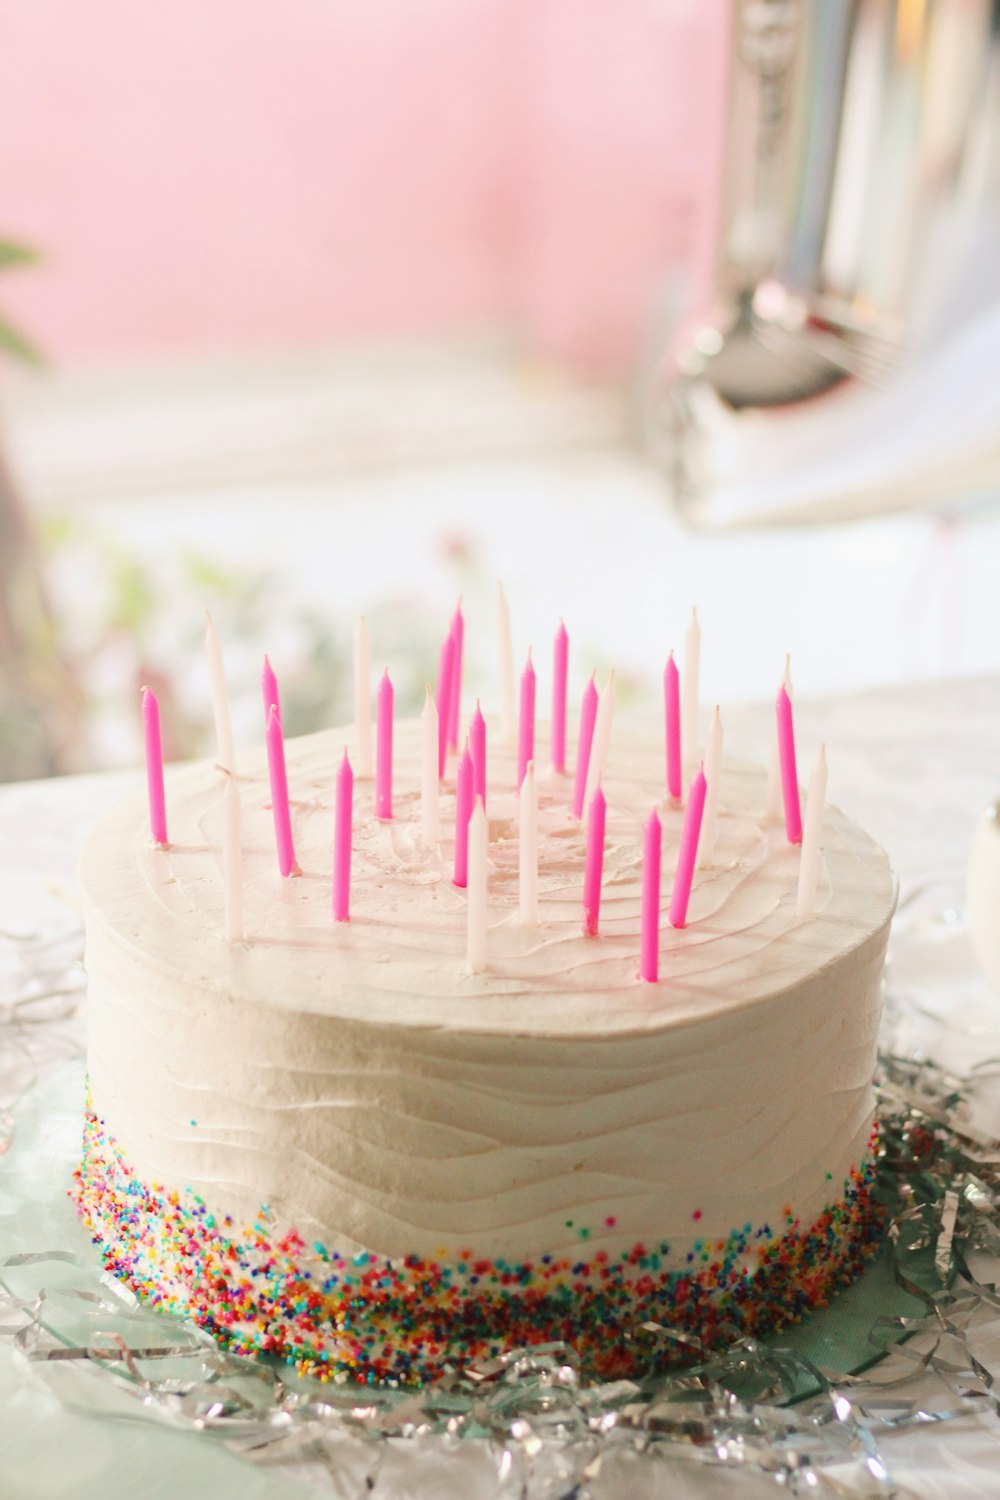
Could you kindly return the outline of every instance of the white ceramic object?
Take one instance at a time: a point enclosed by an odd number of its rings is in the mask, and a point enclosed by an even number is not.
[[[966,891],[966,905],[969,935],[975,955],[984,973],[995,987],[1000,988],[1000,799],[987,807],[979,822],[968,868]]]

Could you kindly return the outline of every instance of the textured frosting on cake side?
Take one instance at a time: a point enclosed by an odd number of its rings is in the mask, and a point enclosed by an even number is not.
[[[453,782],[442,792],[440,848],[419,844],[419,725],[396,725],[394,822],[376,821],[372,783],[356,782],[351,923],[333,924],[329,907],[334,774],[346,735],[333,731],[286,746],[299,877],[283,882],[277,873],[263,755],[242,764],[246,942],[230,948],[222,936],[220,772],[206,764],[169,777],[170,850],[151,848],[142,803],[127,806],[95,829],[82,860],[91,996],[90,1076],[96,1118],[82,1184],[85,1212],[133,1281],[184,1298],[182,1263],[167,1274],[168,1247],[147,1224],[140,1235],[123,1230],[108,1176],[119,1168],[203,1208],[197,1218],[265,1228],[269,1247],[293,1231],[304,1244],[289,1265],[319,1257],[331,1302],[367,1277],[371,1301],[410,1260],[437,1267],[449,1298],[485,1299],[509,1267],[532,1269],[518,1284],[581,1297],[613,1279],[639,1306],[653,1267],[658,1290],[719,1264],[723,1292],[758,1272],[762,1248],[815,1227],[863,1177],[870,1130],[881,968],[896,888],[884,853],[835,808],[826,812],[818,913],[806,923],[794,916],[798,857],[779,827],[762,827],[763,776],[741,768],[724,769],[715,867],[697,874],[685,931],[665,921],[683,813],[664,806],[661,983],[637,979],[642,823],[663,789],[662,747],[617,733],[604,786],[609,809],[599,938],[581,934],[582,828],[572,819],[567,778],[540,778],[540,927],[518,924],[515,764],[490,738],[488,810],[491,826],[489,971],[473,977],[465,965],[465,894],[451,885]],[[824,1257],[836,1271],[846,1236],[831,1235]]]

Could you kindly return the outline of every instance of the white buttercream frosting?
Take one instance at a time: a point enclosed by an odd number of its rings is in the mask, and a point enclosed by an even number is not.
[[[816,916],[800,922],[794,913],[799,851],[763,819],[764,775],[725,766],[713,868],[697,871],[685,931],[669,928],[667,913],[683,813],[664,804],[662,747],[618,733],[603,784],[609,807],[599,937],[581,933],[584,830],[572,817],[570,778],[539,778],[539,927],[519,924],[516,764],[490,734],[488,807],[491,828],[487,972],[472,976],[465,961],[466,894],[451,885],[454,777],[441,792],[441,845],[420,844],[420,729],[416,721],[395,726],[394,821],[376,821],[372,784],[355,782],[351,922],[331,920],[334,775],[347,735],[334,731],[287,743],[293,831],[302,876],[283,881],[277,869],[264,754],[241,758],[245,942],[229,946],[223,937],[222,774],[208,763],[174,771],[167,783],[170,849],[152,848],[142,802],[130,803],[95,828],[82,859],[91,1013],[90,1072],[95,1107],[142,1178],[199,1194],[212,1211],[247,1221],[267,1202],[278,1221],[345,1250],[458,1257],[465,1246],[489,1257],[573,1253],[586,1225],[590,1249],[666,1239],[680,1263],[693,1238],[723,1236],[738,1224],[784,1226],[788,1208],[807,1224],[863,1157],[870,1128],[881,969],[896,887],[885,854],[837,809],[826,810]],[[649,986],[638,977],[642,825],[655,802],[663,819],[661,983]]]

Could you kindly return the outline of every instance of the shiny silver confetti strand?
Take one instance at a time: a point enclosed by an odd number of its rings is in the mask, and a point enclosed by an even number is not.
[[[0,1158],[12,1148],[16,1134],[15,1110],[22,1097],[52,1066],[69,1058],[83,1056],[84,1044],[80,1010],[87,980],[82,967],[82,933],[77,923],[64,923],[55,929],[28,933],[13,933],[0,930]]]

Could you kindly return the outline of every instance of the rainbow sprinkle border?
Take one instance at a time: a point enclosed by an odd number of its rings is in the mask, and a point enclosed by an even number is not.
[[[275,1355],[320,1379],[412,1385],[435,1379],[447,1368],[487,1360],[512,1347],[562,1341],[575,1347],[585,1373],[604,1379],[639,1375],[677,1363],[684,1346],[641,1329],[654,1322],[709,1349],[743,1335],[765,1335],[821,1305],[859,1273],[878,1240],[880,1217],[871,1200],[875,1137],[862,1165],[852,1171],[841,1196],[804,1229],[788,1207],[783,1231],[747,1224],[718,1240],[694,1240],[682,1271],[663,1267],[669,1245],[633,1245],[616,1260],[601,1250],[588,1260],[546,1256],[524,1263],[475,1258],[471,1251],[451,1264],[411,1255],[394,1262],[369,1253],[346,1258],[318,1243],[308,1246],[294,1230],[272,1239],[276,1227],[265,1205],[253,1226],[239,1231],[229,1218],[218,1221],[190,1189],[180,1194],[140,1181],[100,1119],[87,1108],[82,1159],[70,1196],[103,1253],[104,1266],[151,1304],[192,1318],[236,1353]]]

